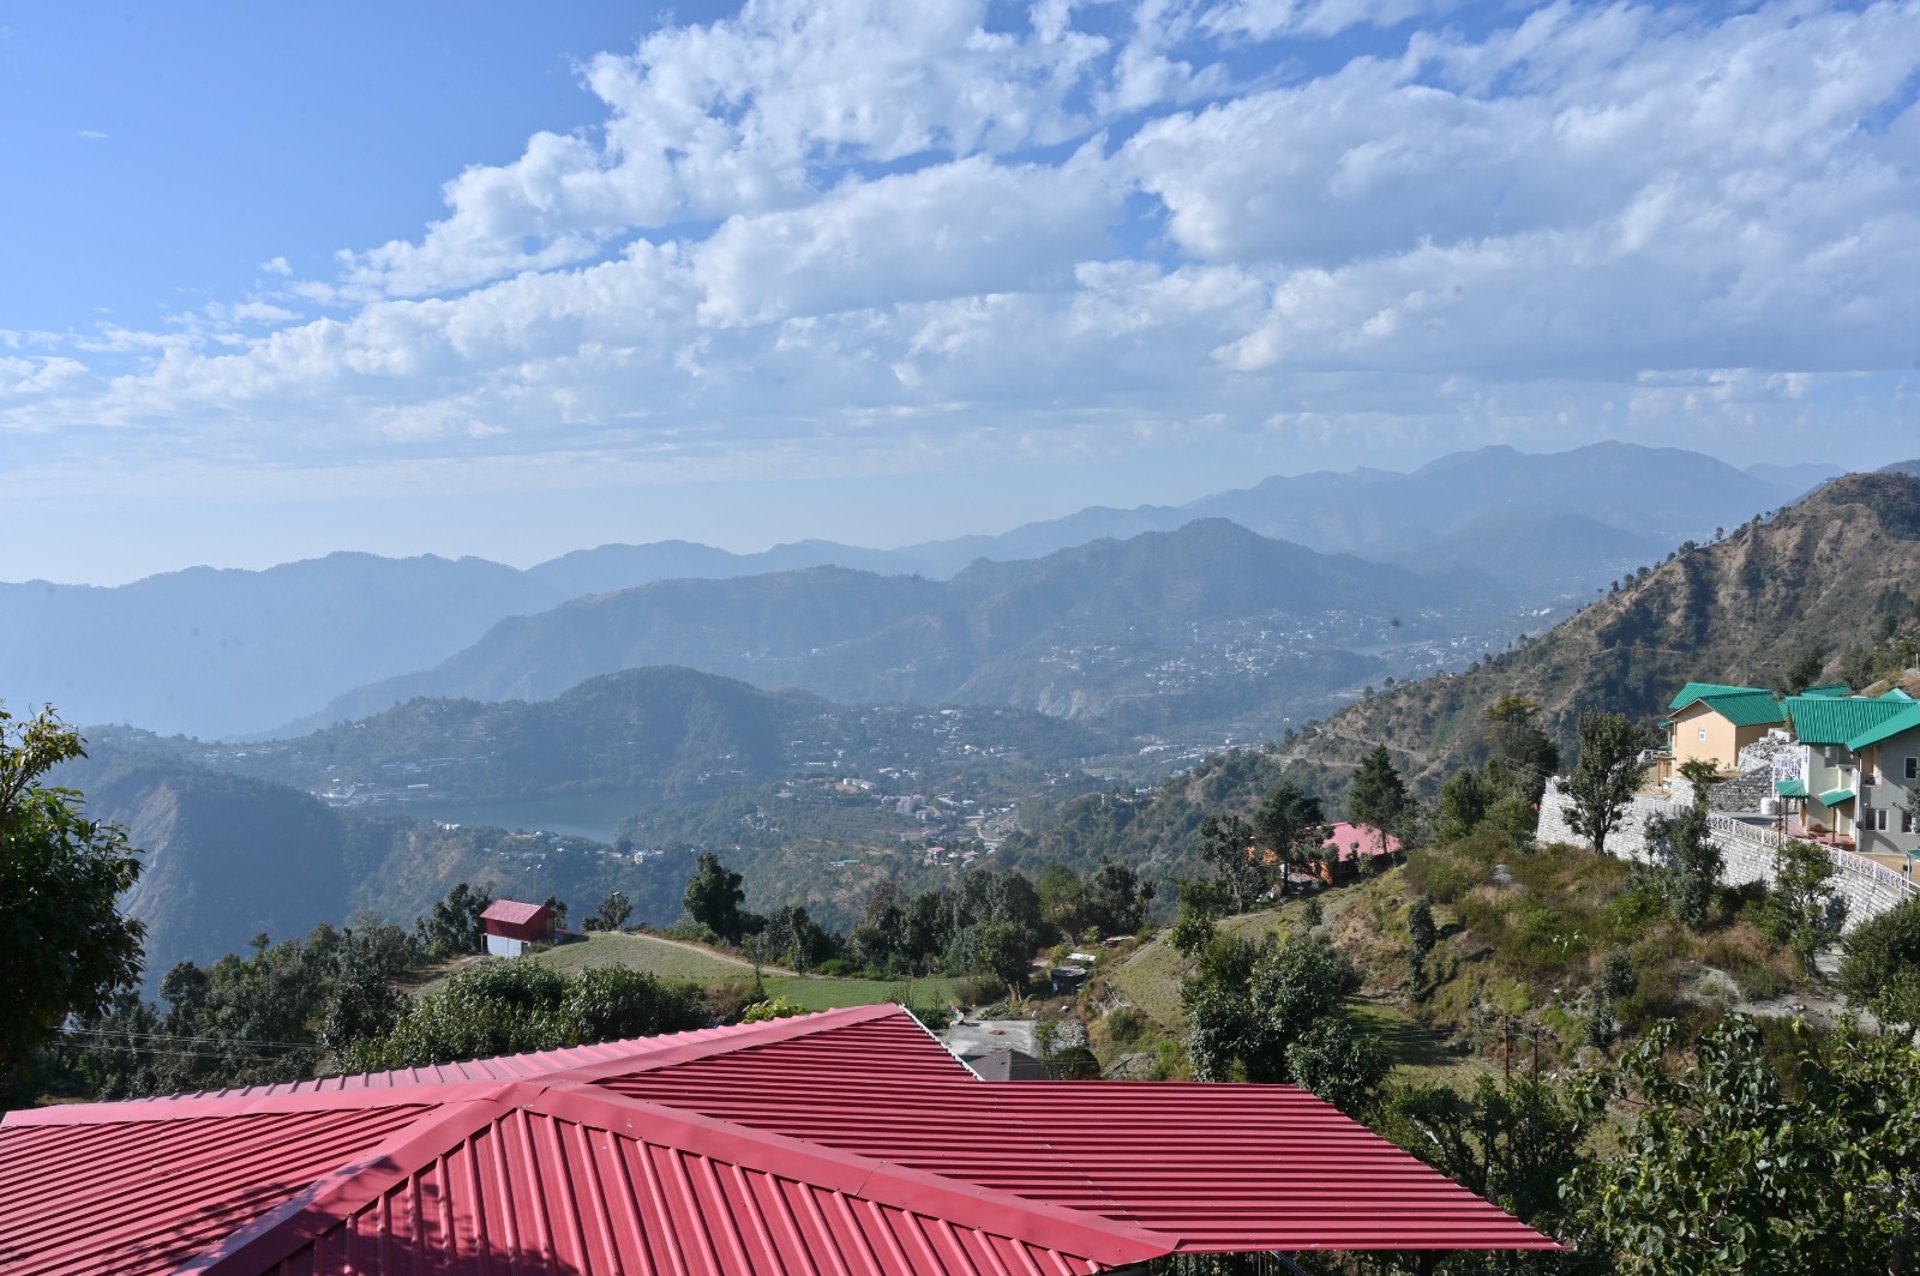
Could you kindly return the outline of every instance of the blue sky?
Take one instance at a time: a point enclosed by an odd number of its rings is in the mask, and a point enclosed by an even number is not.
[[[804,3],[542,6],[424,1],[408,5],[4,4],[0,23],[0,468],[19,535],[0,539],[0,578],[114,581],[197,562],[252,566],[339,549],[482,554],[522,564],[584,544],[678,536],[745,549],[809,535],[888,545],[1005,526],[1095,503],[1175,502],[1272,473],[1363,464],[1405,469],[1448,451],[1498,442],[1543,451],[1609,437],[1698,448],[1727,458],[1871,465],[1920,454],[1913,402],[1920,385],[1920,9],[1914,5],[1709,7],[1416,5],[1402,0],[1148,0],[1144,4]]]

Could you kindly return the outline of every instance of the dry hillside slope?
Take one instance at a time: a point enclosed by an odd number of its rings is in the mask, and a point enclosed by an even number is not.
[[[1547,726],[1567,745],[1579,713],[1610,709],[1653,723],[1677,687],[1688,680],[1768,685],[1809,648],[1822,653],[1824,676],[1861,684],[1913,663],[1920,635],[1920,478],[1894,473],[1845,475],[1771,519],[1734,528],[1723,540],[1684,552],[1537,637],[1464,673],[1438,676],[1376,696],[1332,716],[1302,751],[1310,760],[1341,769],[1374,742],[1387,745],[1409,769],[1429,783],[1482,748],[1478,726],[1482,711],[1502,694],[1523,694],[1542,704]]]

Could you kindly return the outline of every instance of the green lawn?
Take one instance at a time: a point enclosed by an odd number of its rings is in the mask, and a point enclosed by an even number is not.
[[[692,981],[705,985],[749,982],[753,976],[750,962],[696,946],[683,946],[654,936],[623,933],[594,933],[587,938],[522,958],[567,973],[600,966],[619,966],[646,971],[668,981]],[[946,1004],[951,995],[952,981],[940,977],[901,981],[767,974],[762,981],[769,995],[780,996],[811,1011],[891,1002],[904,994],[912,1006],[923,1008]],[[432,994],[444,983],[444,976],[423,986],[418,992]]]
[[[909,982],[850,978],[770,976],[764,979],[764,986],[770,995],[782,997],[809,1010],[819,1010],[884,1003],[906,996],[910,1007],[921,1008],[945,1005],[951,996],[951,981],[944,978],[923,978]]]

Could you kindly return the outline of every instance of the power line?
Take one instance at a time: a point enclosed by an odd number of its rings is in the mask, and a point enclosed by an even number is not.
[[[321,1048],[317,1043],[307,1042],[302,1043],[222,1037],[192,1036],[100,1029],[68,1028],[61,1034],[71,1039],[91,1039],[75,1041],[90,1048],[104,1047],[134,1040],[155,1044],[148,1046],[128,1045],[124,1048],[152,1049],[160,1053],[164,1048],[183,1046],[214,1049],[232,1047],[259,1050],[316,1050]]]

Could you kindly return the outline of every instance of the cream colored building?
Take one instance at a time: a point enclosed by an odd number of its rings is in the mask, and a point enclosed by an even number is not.
[[[1737,773],[1740,750],[1786,725],[1786,716],[1779,701],[1766,689],[1718,684],[1688,683],[1670,704],[1670,714],[1666,722],[1669,733],[1667,756],[1661,760],[1660,778],[1663,782],[1678,774],[1679,765],[1694,759],[1710,761],[1723,776]]]

